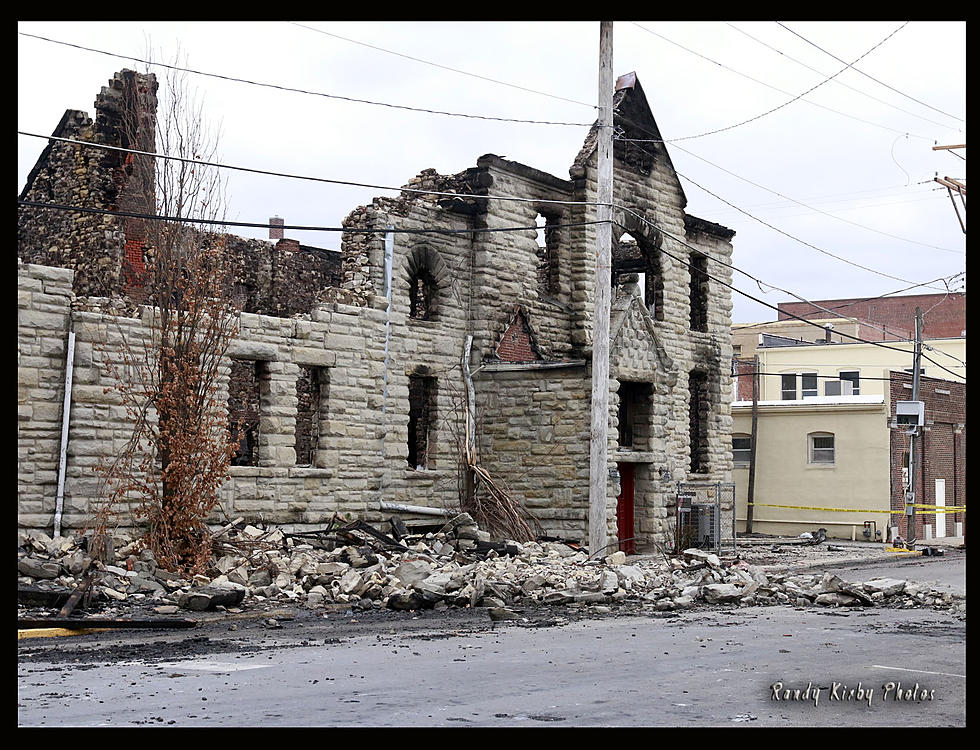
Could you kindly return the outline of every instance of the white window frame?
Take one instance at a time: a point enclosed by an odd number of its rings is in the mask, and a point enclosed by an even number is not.
[[[835,433],[820,431],[807,434],[807,464],[817,466],[834,466],[836,463],[836,438]],[[831,448],[822,447],[818,448],[814,446],[814,438],[830,438],[832,442]],[[830,460],[823,459],[818,461],[816,451],[823,451],[826,457],[826,451],[830,451]]]
[[[799,375],[795,371],[790,373],[781,373],[781,400],[798,400],[799,386]],[[789,376],[794,378],[793,398],[789,399],[785,397],[787,390],[784,384],[784,379]]]
[[[732,442],[733,464],[735,468],[746,468],[750,466],[751,435],[743,433],[732,433]],[[747,447],[735,449],[735,439],[743,439],[748,441]],[[744,460],[737,457],[738,453],[743,451],[746,452]]]
[[[819,375],[815,372],[800,372],[800,398],[805,398],[808,396],[819,396]],[[814,387],[811,389],[806,389],[804,378],[813,377]]]
[[[838,379],[842,381],[850,381],[853,386],[852,395],[860,395],[860,370],[848,370],[846,371],[838,371]],[[852,379],[843,377],[845,375],[852,375],[856,376]]]

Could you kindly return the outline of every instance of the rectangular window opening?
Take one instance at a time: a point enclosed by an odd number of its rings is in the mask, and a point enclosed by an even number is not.
[[[296,466],[315,466],[320,437],[320,426],[322,417],[323,397],[328,379],[328,372],[325,368],[301,366],[296,385],[298,402],[296,419],[295,436]]]
[[[708,466],[708,427],[710,408],[707,375],[702,372],[695,371],[690,373],[689,380],[690,399],[689,404],[690,464],[690,471],[695,474],[707,472]]]
[[[732,440],[733,462],[736,467],[746,467],[750,464],[751,450],[751,436],[747,435],[733,435]]]
[[[266,374],[266,363],[261,361],[241,360],[233,360],[230,373],[228,407],[228,425],[232,435],[240,434],[240,442],[237,450],[231,459],[231,466],[257,466],[259,455],[258,447],[261,397],[260,392],[260,383]]]
[[[781,400],[796,400],[797,396],[797,375],[794,373],[790,374],[781,374]]]
[[[418,376],[409,376],[409,405],[408,450],[407,461],[409,466],[414,469],[432,468],[433,459],[433,441],[436,412],[436,379],[432,377]]]
[[[652,397],[652,385],[648,383],[623,381],[620,385],[619,392],[619,413],[618,442],[620,448],[640,450],[649,450],[650,426],[650,413]]]
[[[848,381],[852,383],[852,388],[851,395],[860,395],[860,371],[841,371],[838,376],[841,381]]]
[[[811,463],[824,464],[833,464],[835,461],[835,440],[833,435],[810,435],[810,459]]]
[[[690,259],[690,328],[694,331],[707,332],[707,327],[708,286],[707,265],[707,257],[700,254],[691,254]]]
[[[818,377],[817,373],[801,373],[801,397],[803,398],[817,396],[819,395],[818,384]]]
[[[556,215],[539,214],[536,221],[538,246],[537,255],[537,273],[539,290],[543,294],[551,296],[557,295],[559,290],[559,231],[557,225],[560,218]]]

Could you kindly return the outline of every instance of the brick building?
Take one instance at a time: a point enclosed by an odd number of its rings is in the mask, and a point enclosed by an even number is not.
[[[892,372],[890,382],[891,419],[890,462],[891,469],[890,482],[891,506],[903,537],[927,540],[932,537],[965,536],[966,520],[966,384],[932,377],[920,377],[919,399],[925,403],[925,425],[920,431],[916,447],[915,492],[916,504],[956,507],[964,510],[944,512],[927,509],[916,509],[914,533],[910,534],[908,520],[904,510],[909,462],[909,438],[903,429],[894,426],[895,402],[912,400],[912,373]]]
[[[866,340],[891,340],[914,337],[914,319],[917,306],[928,313],[925,318],[923,329],[923,338],[966,337],[966,293],[945,294],[937,293],[868,298],[851,298],[827,300],[817,300],[812,303],[800,302],[785,302],[777,304],[779,320],[791,320],[790,314],[807,318],[827,318],[833,313],[840,313],[841,317],[857,318],[864,323],[852,334]]]
[[[462,460],[467,414],[462,359],[469,343],[475,417],[472,438],[478,464],[536,519],[545,533],[587,539],[592,337],[595,286],[597,126],[593,126],[565,179],[491,154],[454,176],[423,170],[394,198],[379,198],[350,212],[343,226],[362,231],[343,235],[338,272],[320,255],[284,241],[228,240],[240,261],[236,289],[245,310],[222,377],[230,408],[249,422],[249,435],[223,488],[224,512],[287,525],[321,524],[338,510],[376,521],[409,504],[436,516],[469,506],[486,492]],[[687,200],[664,145],[615,143],[613,289],[610,329],[610,428],[606,514],[608,536],[637,539],[639,547],[669,542],[670,508],[678,482],[724,483],[731,480],[731,300],[729,283],[733,231],[685,212]],[[83,303],[85,295],[125,293],[126,226],[99,215],[100,232],[59,212],[22,208],[19,226],[19,452],[19,517],[22,527],[49,526],[56,484],[67,332],[77,334],[66,475],[67,525],[82,526],[99,492],[90,467],[126,440],[125,411],[106,394],[108,366],[120,358],[114,336],[145,338],[149,311],[113,330],[104,311]],[[93,148],[55,143],[46,150],[23,195],[37,201],[116,207],[115,193],[71,188],[80,179],[107,185],[120,168]],[[628,137],[655,139],[659,130],[634,73],[616,81],[615,121]],[[112,90],[151,84],[124,72],[113,79]],[[96,128],[82,133],[93,140],[110,138]],[[542,230],[483,231],[537,226]],[[87,122],[81,112],[67,120]]]

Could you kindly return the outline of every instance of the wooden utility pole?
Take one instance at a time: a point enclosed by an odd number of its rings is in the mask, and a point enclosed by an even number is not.
[[[916,485],[915,473],[916,465],[916,453],[919,449],[918,440],[919,426],[914,426],[910,432],[909,469],[909,488],[906,496],[907,510],[907,540],[909,548],[914,548],[915,536],[915,519]],[[920,372],[922,337],[922,315],[921,308],[917,307],[915,313],[915,340],[913,366],[913,387],[912,402],[919,402],[920,382]]]
[[[606,507],[608,479],[607,456],[608,452],[609,386],[609,329],[611,282],[611,205],[613,194],[613,120],[612,103],[614,83],[613,72],[613,21],[600,22],[598,101],[599,108],[598,147],[597,233],[592,371],[589,509],[589,553],[597,556],[607,545]]]
[[[752,391],[752,409],[750,449],[750,456],[749,475],[747,493],[746,534],[751,534],[753,530],[754,498],[756,467],[758,420],[758,401],[760,380],[759,369],[759,358],[756,353],[753,360]]]

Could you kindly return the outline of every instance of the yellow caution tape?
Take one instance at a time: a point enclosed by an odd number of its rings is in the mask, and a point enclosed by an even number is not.
[[[780,505],[776,504],[748,503],[749,506],[772,507],[793,509],[812,510],[838,512],[849,512],[872,513],[880,514],[898,512],[887,509],[863,509],[841,508],[833,508],[813,506]]]
[[[747,503],[751,506],[768,507],[835,512],[885,513],[902,513],[902,510],[882,509],[864,509],[842,508],[833,508],[821,506],[804,506],[775,504],[753,503]],[[915,504],[917,505],[908,505],[905,507],[911,507],[936,510],[940,512],[944,511],[958,513],[965,513],[965,506],[945,506],[923,505]]]

